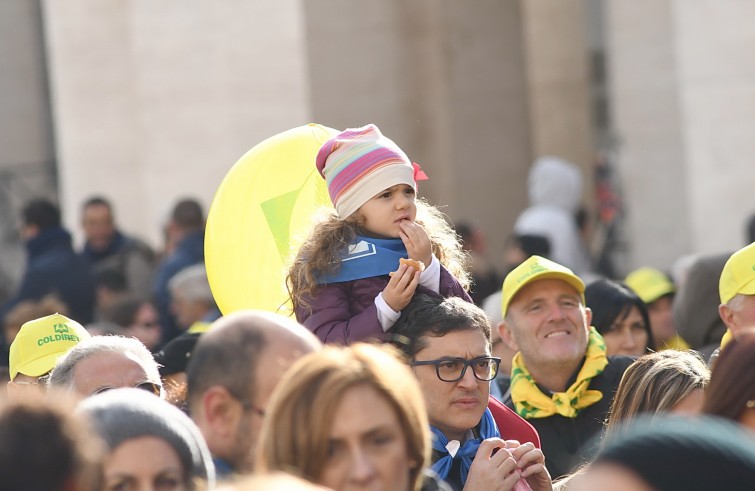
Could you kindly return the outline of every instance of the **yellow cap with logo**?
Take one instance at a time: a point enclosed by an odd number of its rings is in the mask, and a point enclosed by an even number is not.
[[[675,293],[676,289],[672,281],[661,271],[657,269],[649,267],[643,267],[633,271],[626,277],[624,281],[641,299],[644,303],[649,304],[659,299],[664,296]]]
[[[26,322],[22,326],[10,347],[9,360],[10,380],[14,379],[18,373],[34,377],[41,376],[52,370],[60,357],[81,341],[91,337],[84,327],[79,323],[60,314],[56,313],[51,315]]]
[[[577,276],[568,268],[552,261],[537,255],[533,255],[509,273],[504,280],[502,292],[502,316],[505,317],[509,305],[518,292],[525,286],[533,281],[545,279],[558,279],[564,281],[570,285],[581,295],[583,304],[585,303],[584,296],[585,285],[581,279]]]
[[[722,271],[719,282],[719,290],[721,303],[726,304],[738,294],[749,295],[755,295],[755,242],[735,252],[727,261]]]

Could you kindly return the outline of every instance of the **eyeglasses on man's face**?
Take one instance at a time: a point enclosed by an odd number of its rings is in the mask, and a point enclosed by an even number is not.
[[[240,402],[245,411],[250,411],[255,414],[261,417],[265,417],[266,413],[265,409],[260,408],[253,403],[247,400],[246,398],[239,395],[233,390],[227,387],[225,387],[230,396]]]
[[[495,378],[499,369],[501,358],[489,356],[484,356],[471,359],[467,359],[455,357],[446,357],[434,360],[418,361],[416,360],[411,362],[410,366],[434,365],[437,377],[442,381],[447,382],[457,382],[463,378],[468,367],[471,367],[475,378],[481,381],[489,381]]]
[[[161,385],[149,381],[145,381],[138,384],[133,387],[138,389],[147,391],[159,397],[161,394]],[[92,393],[92,395],[97,394],[111,390],[117,389],[123,387],[115,387],[105,386],[99,388]]]

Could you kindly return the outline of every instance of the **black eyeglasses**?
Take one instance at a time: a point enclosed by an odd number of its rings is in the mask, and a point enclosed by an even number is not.
[[[146,381],[140,383],[133,387],[138,389],[147,391],[159,397],[161,394],[161,385],[152,382]],[[101,387],[92,393],[92,395],[97,394],[111,390],[116,389],[120,387],[116,387],[104,386],[106,387]]]
[[[469,360],[462,358],[452,358],[448,357],[434,360],[420,361],[414,361],[409,364],[412,366],[431,365],[435,366],[437,376],[441,381],[448,382],[456,382],[462,379],[466,372],[467,367],[471,366],[475,377],[481,381],[489,381],[495,378],[498,372],[501,358],[497,357],[483,356]]]

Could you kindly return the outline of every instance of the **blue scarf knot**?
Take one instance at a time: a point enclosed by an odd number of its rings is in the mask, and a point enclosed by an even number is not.
[[[494,419],[490,410],[486,408],[481,420],[479,437],[470,439],[463,443],[453,458],[446,448],[449,442],[444,434],[437,428],[431,425],[431,430],[433,434],[433,440],[432,445],[433,449],[445,455],[432,465],[431,469],[437,473],[442,479],[446,480],[451,469],[455,459],[461,459],[461,479],[462,483],[466,482],[468,472],[474,458],[479,447],[483,440],[496,437],[500,439],[500,434]]]

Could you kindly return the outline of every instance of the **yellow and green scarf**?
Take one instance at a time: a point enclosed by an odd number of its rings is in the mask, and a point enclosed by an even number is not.
[[[578,374],[575,382],[564,392],[553,393],[550,397],[545,394],[539,389],[525,365],[521,353],[517,353],[513,359],[511,385],[511,396],[517,413],[522,417],[528,419],[543,418],[558,414],[568,418],[576,418],[581,409],[585,408],[601,400],[604,394],[597,390],[588,390],[589,383],[594,377],[602,373],[607,363],[605,342],[595,328],[591,326],[589,330],[588,343],[585,360]]]

